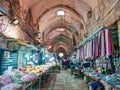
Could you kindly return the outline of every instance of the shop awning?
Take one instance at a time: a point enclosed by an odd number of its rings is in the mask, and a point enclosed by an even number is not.
[[[19,44],[17,45],[23,46],[30,49],[37,50],[38,50],[38,48],[31,44],[27,44],[26,42],[12,38],[5,38],[4,40],[11,42],[15,43],[13,44]]]

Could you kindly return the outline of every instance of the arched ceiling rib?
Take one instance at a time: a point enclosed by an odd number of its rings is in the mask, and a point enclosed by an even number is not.
[[[66,55],[70,55],[69,54],[64,47],[61,47],[57,48],[55,52],[58,54],[61,52],[62,52]]]
[[[42,32],[48,28],[49,27],[47,26],[52,27],[56,26],[57,23],[59,25],[60,22],[60,26],[61,25],[65,27],[67,26],[66,22],[70,23],[67,25],[71,26],[70,25],[78,30],[80,29],[76,27],[81,27],[79,26],[82,22],[83,25],[85,25],[82,17],[78,17],[78,14],[77,16],[72,12],[68,10],[64,9],[61,10],[64,10],[65,12],[65,16],[61,17],[59,15],[58,17],[56,13],[59,9],[60,10],[62,9],[60,8],[54,8],[56,9],[52,9],[50,12],[43,16],[39,23],[39,30]]]
[[[75,1],[67,0],[57,0],[57,3],[56,0],[39,0],[39,2],[38,2],[32,6],[33,12],[33,16],[37,17],[35,18],[34,19],[35,22],[39,16],[43,16],[41,15],[43,14],[52,7],[54,7],[58,5],[65,5],[69,7],[73,8],[74,12],[76,10],[81,16],[81,13],[83,17],[85,13],[85,12],[90,10],[90,6],[83,1],[81,0],[73,0]]]
[[[62,36],[57,36],[52,39],[53,48],[57,43],[58,47],[61,45],[63,45],[67,50],[67,51],[72,48],[72,40],[69,38],[65,36],[61,35]]]
[[[42,17],[47,14],[49,11],[52,12],[51,10],[53,10],[55,8],[63,8],[70,11],[71,12],[72,12],[79,17],[83,17],[83,22],[84,21],[86,22],[84,19],[85,19],[84,16],[86,16],[88,11],[91,10],[91,7],[83,1],[81,0],[71,0],[73,1],[69,0],[60,0],[56,2],[56,0],[36,0],[32,1],[28,0],[20,0],[21,3],[23,3],[23,5],[20,5],[26,10],[28,10],[30,8],[32,9],[32,13],[34,18],[33,19],[34,24],[40,21],[39,20],[40,18],[44,18]]]
[[[22,8],[24,8],[26,15],[30,7],[32,13],[33,19],[33,28],[37,30],[38,30],[39,34],[38,37],[42,38],[43,42],[48,42],[50,39],[50,43],[51,41],[55,47],[55,50],[60,50],[60,48],[61,48],[68,52],[69,51],[68,49],[72,47],[73,43],[73,35],[75,38],[78,37],[76,36],[81,34],[81,32],[86,32],[86,27],[88,23],[88,17],[87,15],[90,10],[91,10],[91,6],[89,4],[91,0],[89,2],[89,3],[83,0],[48,0],[19,0]],[[61,9],[65,11],[65,16],[61,17],[57,16],[56,12]],[[63,28],[66,30],[62,32],[58,32],[57,29],[59,28]],[[62,43],[64,44],[61,44]],[[56,46],[57,45],[59,46]]]
[[[62,35],[58,36],[57,36],[52,39],[52,44],[55,45],[57,43],[63,42],[64,43],[67,45],[69,46],[67,47],[71,47],[72,40],[66,36]]]
[[[73,34],[68,30],[64,28],[63,27],[64,31],[57,31],[57,29],[60,29],[58,28],[54,30],[53,30],[48,34],[47,35],[47,39],[49,40],[50,39],[51,41],[54,37],[62,35],[67,37],[71,39],[74,38],[72,36]],[[56,34],[55,35],[55,33],[56,33]]]
[[[55,53],[59,48],[63,47],[61,48],[65,48],[64,49],[67,53],[68,54],[69,54],[69,50],[65,47],[67,46],[62,45],[58,45],[58,46],[54,48]]]
[[[56,43],[53,48],[53,49],[55,52],[58,48],[63,47],[68,53],[69,51],[68,45],[64,44],[66,43],[61,42],[57,43]]]
[[[74,15],[75,15],[80,18],[80,19],[83,18],[83,16],[77,12],[75,10],[68,6],[67,5],[57,5],[57,6],[52,7],[50,9],[48,9],[45,12],[43,12],[43,14],[39,16],[39,22],[46,14],[49,14],[49,12],[53,11],[53,10],[56,10],[55,13],[58,9],[66,10],[69,13],[71,12],[74,13]],[[57,9],[57,10],[56,9]],[[69,11],[69,12],[68,11]],[[53,12],[52,13],[53,13]]]
[[[72,38],[71,35],[76,35],[77,33],[80,33],[73,27],[72,26],[71,27],[69,23],[65,22],[66,23],[66,25],[64,24],[64,25],[61,25],[61,24],[55,24],[55,26],[52,27],[45,30],[44,32],[44,36],[43,36],[45,41],[47,41],[47,39],[50,39],[48,38],[48,35],[50,38],[57,35],[62,34],[69,36],[71,38]],[[64,30],[63,32],[57,31],[57,29],[63,28]],[[69,24],[69,25],[68,24]],[[51,26],[52,26],[52,25]],[[64,25],[65,25],[65,26]],[[52,34],[51,33],[52,33]]]

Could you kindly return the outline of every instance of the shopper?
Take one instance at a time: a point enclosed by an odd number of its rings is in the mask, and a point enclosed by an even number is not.
[[[70,64],[71,74],[72,76],[74,69],[74,65],[72,61],[73,60],[70,60]]]

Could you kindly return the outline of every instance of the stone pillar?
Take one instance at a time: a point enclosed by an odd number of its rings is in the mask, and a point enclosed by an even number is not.
[[[120,48],[120,19],[118,22],[118,31],[119,43],[119,50]]]

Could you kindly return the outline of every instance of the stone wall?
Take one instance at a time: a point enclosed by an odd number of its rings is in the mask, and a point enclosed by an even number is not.
[[[88,22],[89,22],[89,26],[88,24],[86,28],[87,30],[87,34],[86,32],[87,36],[85,36],[85,34],[82,40],[84,40],[88,37],[93,33],[99,29],[99,28],[103,26],[107,27],[114,23],[115,21],[119,19],[120,15],[120,0],[103,0],[101,1],[103,2],[99,3],[99,7],[97,5],[93,10],[93,14],[92,18],[90,18]],[[81,40],[79,36],[77,39],[77,42],[81,42]],[[97,11],[94,10],[98,10],[95,8],[99,8],[99,14]],[[119,41],[120,39],[120,34],[119,35]],[[120,29],[119,32],[120,33]],[[96,16],[97,15],[99,16]]]

